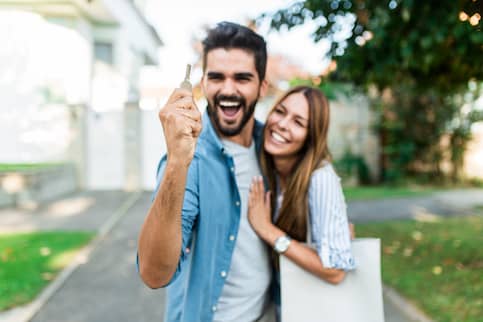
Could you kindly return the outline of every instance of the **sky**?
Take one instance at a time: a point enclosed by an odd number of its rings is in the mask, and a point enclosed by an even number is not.
[[[203,37],[202,25],[212,25],[224,20],[236,22],[244,24],[249,18],[256,17],[263,12],[269,12],[288,6],[294,0],[243,0],[239,1],[219,0],[177,0],[173,1],[159,0],[148,0],[146,6],[146,14],[149,20],[157,30],[164,44],[160,51],[160,65],[162,73],[161,80],[165,86],[176,86],[183,77],[186,64],[194,62],[196,57],[189,43],[193,36]],[[293,63],[299,65],[306,70],[318,75],[328,63],[324,58],[330,43],[323,41],[315,45],[309,36],[315,27],[309,24],[295,28],[288,32],[269,31],[268,23],[264,23],[258,31],[267,41],[269,54],[282,54]],[[200,78],[201,72],[195,70],[192,79]]]

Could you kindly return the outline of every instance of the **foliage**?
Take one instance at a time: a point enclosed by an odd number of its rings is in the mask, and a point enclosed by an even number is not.
[[[358,237],[380,237],[382,241],[382,269],[383,281],[413,301],[436,321],[444,322],[461,321],[481,321],[483,309],[483,283],[481,277],[481,270],[483,266],[483,258],[481,254],[481,249],[483,226],[483,215],[443,219],[432,222],[398,221],[370,224],[357,224],[356,228]]]
[[[0,235],[0,311],[19,305],[26,303],[34,299],[38,294],[50,281],[54,279],[58,272],[69,264],[78,249],[90,241],[94,234],[85,232],[40,232],[36,233],[25,233]]]
[[[424,1],[338,0],[307,0],[297,2],[286,8],[262,17],[270,19],[272,28],[293,27],[313,20],[317,25],[314,35],[315,42],[325,39],[331,41],[330,55],[337,61],[337,71],[329,76],[334,80],[350,81],[367,90],[379,117],[377,128],[383,147],[382,170],[385,180],[396,181],[409,174],[423,174],[442,177],[441,163],[445,160],[451,162],[453,169],[453,178],[458,178],[467,143],[471,136],[471,124],[483,120],[481,113],[475,111],[473,102],[482,93],[483,63],[481,20],[481,1],[465,0]],[[450,142],[445,147],[442,143],[445,139]]]
[[[347,177],[356,176],[358,184],[369,184],[371,180],[368,166],[362,156],[354,155],[350,151],[346,151],[342,157],[334,162],[338,174],[343,177]]]
[[[290,86],[292,87],[302,85],[313,86],[319,88],[325,95],[329,100],[336,100],[339,95],[348,96],[354,94],[354,89],[352,85],[346,82],[328,81],[314,83],[314,81],[310,79],[299,79],[297,78],[290,81]]]

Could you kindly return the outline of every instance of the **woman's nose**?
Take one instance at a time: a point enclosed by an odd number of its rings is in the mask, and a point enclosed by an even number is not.
[[[287,117],[284,117],[280,119],[278,123],[278,126],[283,129],[287,129],[289,120],[288,119]]]

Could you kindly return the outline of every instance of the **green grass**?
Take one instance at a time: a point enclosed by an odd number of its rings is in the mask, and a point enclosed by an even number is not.
[[[59,162],[60,163],[0,163],[0,172],[6,172],[21,171],[36,170],[43,169],[64,164]]]
[[[15,306],[27,303],[34,299],[47,284],[64,268],[70,263],[79,249],[91,240],[94,234],[89,232],[36,232],[32,233],[8,234],[0,235],[0,311],[8,309]]]
[[[442,219],[435,222],[395,221],[380,223],[358,224],[356,228],[358,237],[379,237],[382,241],[382,269],[383,281],[411,300],[437,322],[454,322],[458,321],[471,322],[482,321],[483,313],[483,255],[482,251],[483,239],[483,213],[479,210],[475,210],[476,215],[465,217],[458,217]]]
[[[381,186],[358,186],[356,187],[344,187],[344,193],[347,200],[364,200],[381,199],[390,198],[411,197],[428,195],[437,191],[443,190],[441,188],[417,187],[403,187]]]

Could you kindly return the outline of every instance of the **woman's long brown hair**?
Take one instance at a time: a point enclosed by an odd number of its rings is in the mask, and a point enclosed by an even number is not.
[[[308,203],[307,196],[312,172],[321,166],[325,160],[329,160],[330,156],[327,144],[327,139],[329,123],[329,106],[328,101],[324,94],[318,89],[307,86],[299,86],[291,89],[282,96],[273,107],[269,114],[269,116],[281,102],[290,95],[297,93],[302,93],[307,100],[309,109],[308,128],[308,133],[304,145],[298,153],[298,158],[286,182],[286,187],[281,207],[279,210],[279,215],[275,224],[292,238],[302,242],[306,241],[307,229]],[[262,149],[261,156],[261,165],[263,173],[267,177],[272,194],[271,203],[273,213],[276,208],[276,178],[277,174],[272,156]]]

